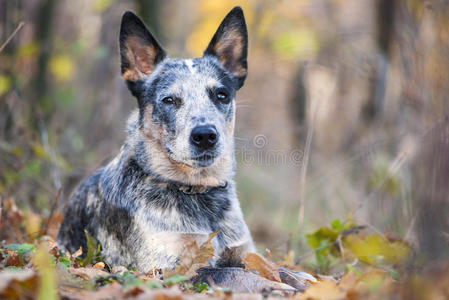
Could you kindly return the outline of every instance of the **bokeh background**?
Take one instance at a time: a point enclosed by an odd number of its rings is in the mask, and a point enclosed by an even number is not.
[[[310,252],[303,235],[329,223],[334,219],[354,219],[358,223],[393,237],[404,237],[425,257],[434,259],[448,255],[449,227],[449,7],[448,1],[396,0],[259,0],[237,1],[205,0],[128,1],[108,0],[0,0],[0,46],[19,28],[0,53],[0,193],[2,201],[12,198],[29,215],[49,216],[54,206],[60,211],[80,180],[116,155],[125,137],[125,121],[136,105],[119,74],[118,35],[121,16],[125,10],[133,10],[143,19],[172,57],[199,57],[226,13],[235,5],[243,6],[249,30],[249,77],[237,97],[236,149],[238,162],[237,182],[240,200],[248,223],[260,250],[270,248],[273,256],[281,257],[289,253],[299,259],[306,259]],[[8,228],[3,228],[3,235],[9,235]]]

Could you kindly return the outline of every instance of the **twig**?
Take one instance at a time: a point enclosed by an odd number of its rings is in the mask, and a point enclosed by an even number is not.
[[[363,207],[365,203],[369,202],[369,200],[373,198],[381,189],[387,181],[387,180],[391,178],[391,176],[395,175],[400,168],[406,160],[408,156],[409,152],[404,151],[400,153],[399,153],[393,162],[388,169],[386,173],[380,182],[378,182],[374,188],[367,196],[362,199],[356,207],[356,208],[351,211],[351,215],[354,215],[358,213]]]
[[[25,24],[23,21],[19,23],[17,27],[13,32],[2,45],[0,48],[0,52],[2,52],[6,46],[12,39],[17,33]]]
[[[314,122],[315,118],[312,118],[307,134],[306,143],[301,171],[300,180],[300,201],[299,206],[300,204],[299,213],[299,228],[301,228],[303,224],[304,219],[305,193],[306,175],[307,171],[309,156],[309,155],[313,133]]]

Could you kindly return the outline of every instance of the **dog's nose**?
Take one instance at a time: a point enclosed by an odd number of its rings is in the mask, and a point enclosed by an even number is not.
[[[213,147],[217,142],[218,138],[218,134],[214,126],[210,125],[207,125],[203,126],[198,126],[196,127],[192,130],[190,140],[193,145],[201,149],[205,150]]]

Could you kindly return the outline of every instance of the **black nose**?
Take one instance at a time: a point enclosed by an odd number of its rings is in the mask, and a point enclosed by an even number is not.
[[[218,138],[218,134],[214,126],[208,125],[204,125],[206,126],[198,126],[196,127],[192,130],[190,140],[193,145],[201,149],[205,150],[213,147],[217,142]]]

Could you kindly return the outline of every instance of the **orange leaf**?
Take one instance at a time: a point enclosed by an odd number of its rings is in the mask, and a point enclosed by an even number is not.
[[[279,267],[274,263],[269,261],[260,255],[255,253],[248,253],[243,260],[246,268],[254,270],[258,272],[260,276],[261,276],[273,281],[281,282],[279,271]]]
[[[92,267],[95,268],[100,269],[104,269],[105,267],[105,263],[103,262],[99,262],[97,263]]]

